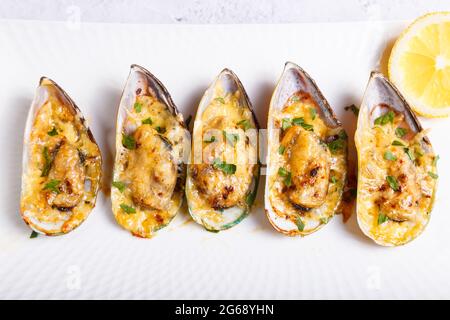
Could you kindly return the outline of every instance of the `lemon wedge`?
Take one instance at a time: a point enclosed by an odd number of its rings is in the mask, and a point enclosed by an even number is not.
[[[400,36],[396,41],[391,52],[388,66],[389,78],[397,87],[414,110],[420,115],[433,118],[440,117],[446,117],[450,115],[450,12],[438,12],[424,15],[413,22]]]

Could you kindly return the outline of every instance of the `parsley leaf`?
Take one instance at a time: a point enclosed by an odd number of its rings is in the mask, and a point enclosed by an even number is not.
[[[232,164],[228,164],[224,161],[223,163],[220,159],[215,159],[213,163],[213,167],[216,169],[219,169],[223,171],[224,173],[229,174],[234,174],[236,171],[236,165]]]
[[[397,191],[399,190],[399,186],[398,182],[396,178],[392,176],[388,176],[387,175],[386,180],[391,188],[395,191]]]
[[[317,110],[314,108],[310,108],[309,111],[310,111],[310,115],[313,121],[314,120],[315,120],[317,114]]]
[[[32,239],[38,237],[38,233],[37,232],[33,230],[32,233],[31,233],[29,238]]]
[[[112,186],[116,187],[122,194],[126,187],[126,184],[120,181],[113,181],[112,184]]]
[[[375,119],[374,124],[377,125],[384,125],[390,122],[391,123],[393,123],[394,117],[395,115],[393,111],[390,111],[386,113]]]
[[[291,119],[287,118],[283,118],[282,121],[282,129],[285,130],[292,126],[292,124]]]
[[[220,97],[216,97],[218,98],[213,99],[223,104],[225,104],[225,102],[224,98]]]
[[[211,143],[215,141],[216,139],[216,137],[215,136],[212,136],[211,135],[210,140],[204,140],[203,142],[207,143]]]
[[[51,136],[55,136],[59,133],[58,132],[57,130],[54,126],[52,130],[47,132],[48,135]]]
[[[378,218],[378,225],[382,224],[387,221],[388,221],[388,217],[382,213],[379,213]]]
[[[393,146],[405,146],[403,143],[397,140],[394,140],[392,143]]]
[[[153,123],[152,119],[150,117],[145,119],[142,121],[142,124],[147,124],[152,125]]]
[[[59,186],[60,180],[53,179],[44,186],[43,190],[49,190],[58,194],[60,193],[59,189],[57,188],[58,184]]]
[[[404,152],[407,154],[410,159],[410,160],[414,162],[415,161],[415,157],[414,153],[410,150],[412,149],[406,148],[404,148]]]
[[[340,139],[338,139],[333,141],[332,141],[327,144],[329,148],[332,153],[336,153],[339,149],[340,150],[344,148],[344,140]]]
[[[393,161],[397,160],[397,158],[392,152],[388,150],[389,151],[385,151],[384,155],[384,159],[387,160]]]
[[[429,170],[428,175],[434,179],[438,179],[438,175],[430,171]]]
[[[300,117],[292,119],[292,123],[295,125],[300,125],[300,126],[304,124],[305,122],[303,117]]]
[[[246,119],[240,121],[236,124],[242,126],[243,130],[245,131],[252,127],[250,121]]]
[[[404,128],[398,127],[397,129],[396,127],[395,133],[397,137],[401,138],[407,134],[408,130]]]
[[[329,222],[329,218],[327,217],[322,217],[321,216],[320,221],[322,224],[327,224]]]
[[[122,143],[124,147],[131,150],[136,149],[136,142],[134,138],[132,136],[128,135],[122,134]]]
[[[122,203],[123,204],[120,204],[121,209],[126,213],[128,214],[132,214],[136,213],[136,212],[135,208],[132,207]]]
[[[286,148],[284,148],[286,147],[280,144],[279,148],[278,149],[278,153],[282,155],[283,154],[284,154]]]
[[[162,127],[158,126],[155,128],[158,133],[162,134],[166,132],[166,129]]]
[[[223,131],[224,138],[229,142],[231,146],[234,146],[237,141],[239,141],[239,135],[237,134],[230,133],[230,134],[225,131]]]
[[[309,124],[306,123],[303,117],[297,117],[299,118],[294,118],[292,121],[293,124],[296,125],[302,126],[305,130],[309,131],[313,131],[313,125]]]
[[[43,152],[44,162],[44,166],[42,170],[41,177],[45,177],[48,176],[52,164],[52,160],[49,155],[48,147],[44,147]]]
[[[280,167],[278,171],[278,175],[284,178],[284,182],[287,187],[291,186],[292,181],[292,177],[291,172],[287,171],[285,168],[281,167]]]
[[[142,110],[142,104],[140,102],[136,102],[134,105],[134,108],[137,113],[140,113]]]
[[[299,231],[303,231],[305,226],[305,225],[301,218],[299,217],[297,217],[295,223]]]

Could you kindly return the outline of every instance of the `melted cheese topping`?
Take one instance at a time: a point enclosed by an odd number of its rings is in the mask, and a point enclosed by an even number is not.
[[[21,203],[21,210],[25,221],[38,231],[51,235],[66,233],[74,229],[86,219],[95,204],[101,173],[101,156],[97,145],[91,139],[87,130],[79,116],[72,108],[64,104],[57,95],[56,90],[52,85],[47,85],[49,96],[48,100],[39,108],[35,117],[28,143],[28,164],[24,173]],[[56,198],[60,197],[59,201],[69,200],[71,191],[64,190],[63,179],[74,182],[79,178],[81,197],[71,200],[76,206],[62,210],[58,209],[55,204],[59,204]],[[61,181],[57,187],[60,191],[45,190],[45,186],[53,180]],[[42,176],[49,159],[51,161],[50,170]],[[48,150],[48,159],[46,159],[44,148]],[[70,150],[62,155],[64,149]]]
[[[193,163],[189,166],[188,187],[186,191],[190,209],[196,221],[211,230],[220,230],[232,225],[248,213],[251,203],[247,198],[253,192],[252,183],[258,173],[257,158],[257,132],[251,110],[240,103],[240,92],[236,91],[232,94],[225,94],[221,87],[216,87],[215,97],[196,120],[193,135],[194,139],[192,155]],[[227,173],[213,165],[215,161],[235,165],[235,173]]]
[[[174,117],[165,104],[161,103],[151,96],[142,94],[137,96],[134,105],[129,108],[121,130],[117,131],[117,151],[114,174],[114,182],[124,184],[124,191],[113,186],[111,195],[113,212],[118,223],[138,237],[152,237],[156,231],[168,225],[181,206],[184,192],[183,147],[185,136],[185,131],[181,114]],[[125,148],[122,143],[123,134],[131,135],[136,140],[137,148],[132,150]],[[128,206],[133,212],[127,212],[124,206]]]
[[[303,225],[299,229],[288,233],[308,234],[315,231],[329,220],[340,207],[343,190],[346,182],[346,139],[342,139],[341,147],[329,152],[325,143],[330,138],[339,140],[344,131],[341,127],[331,129],[321,118],[320,112],[314,101],[308,94],[296,93],[290,97],[282,109],[271,108],[269,117],[272,127],[269,137],[269,145],[270,151],[268,185],[269,198],[272,209],[278,217],[297,224],[300,218]],[[291,157],[302,150],[291,151],[287,149],[285,139],[292,128],[304,135],[311,135],[311,139],[319,139],[324,151],[320,153],[314,152],[310,155],[306,155],[304,160],[312,159],[315,155],[319,161],[319,156],[330,161],[324,162],[328,167],[323,169],[323,175],[330,178],[325,198],[320,205],[306,211],[293,204],[289,198],[289,194],[285,176],[279,174],[280,167],[293,174],[292,165],[300,161]],[[303,118],[304,125],[297,125],[291,121],[297,118]],[[292,127],[286,130],[282,130],[284,119],[284,123],[291,122]],[[281,140],[286,150],[280,151]],[[326,188],[326,183],[317,182]],[[291,176],[293,182],[297,177]],[[294,128],[296,125],[303,128]],[[330,153],[327,157],[325,152]],[[305,192],[310,191],[305,188]],[[312,126],[310,130],[308,125]],[[316,150],[310,147],[312,151]]]
[[[428,172],[436,173],[436,169],[433,163],[435,155],[430,151],[426,153],[422,148],[425,131],[417,134],[409,133],[400,139],[394,130],[399,127],[405,127],[402,114],[396,114],[392,123],[372,126],[369,124],[367,111],[361,110],[359,116],[366,120],[358,129],[356,136],[356,145],[358,149],[358,164],[359,168],[357,209],[358,219],[364,232],[378,243],[385,245],[398,245],[406,243],[415,238],[425,227],[429,219],[437,181]],[[387,181],[387,176],[393,176],[399,185],[398,191],[394,191]],[[386,160],[385,155],[386,151],[394,155],[395,160]],[[395,140],[403,145],[398,146],[392,145]],[[412,158],[407,154],[406,149]]]

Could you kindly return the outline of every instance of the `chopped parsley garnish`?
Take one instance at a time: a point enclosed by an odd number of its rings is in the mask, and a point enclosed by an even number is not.
[[[60,193],[59,189],[57,188],[60,182],[60,180],[52,179],[44,186],[43,190],[49,190],[58,194]]]
[[[116,187],[122,194],[126,187],[126,184],[120,181],[113,181],[112,184],[115,188]]]
[[[336,153],[339,150],[343,149],[344,145],[344,140],[340,139],[336,139],[338,140],[331,141],[331,142],[327,144],[329,148],[332,153]]]
[[[47,132],[48,135],[51,136],[55,136],[59,133],[58,132],[57,130],[54,126],[52,130]]]
[[[391,188],[395,191],[397,191],[399,190],[399,186],[398,182],[396,178],[392,176],[388,176],[387,175],[386,180]]]
[[[155,128],[158,133],[162,134],[166,132],[166,129],[162,127],[158,126]]]
[[[305,225],[301,218],[300,217],[296,217],[295,223],[299,231],[303,231],[305,226]]]
[[[287,171],[285,168],[281,167],[280,167],[278,171],[278,175],[284,178],[284,183],[287,187],[291,186],[292,181],[292,177],[291,172]]]
[[[136,142],[133,136],[123,134],[122,137],[122,143],[124,147],[131,150],[136,149]]]
[[[237,141],[239,141],[239,135],[237,134],[230,133],[230,134],[225,131],[223,131],[224,138],[229,142],[231,146],[234,146]]]
[[[410,150],[412,149],[406,148],[404,148],[404,152],[407,154],[410,159],[410,160],[414,162],[416,158],[415,157],[414,153]]]
[[[307,124],[304,119],[303,117],[300,117],[292,119],[292,123],[295,125],[297,125],[302,126],[305,130],[309,131],[313,131],[313,125]]]
[[[397,160],[397,158],[392,152],[388,150],[388,152],[387,150],[384,154],[384,159],[387,160],[393,161]]]
[[[37,232],[33,230],[32,233],[31,233],[29,238],[32,239],[38,237],[38,233]]]
[[[216,137],[215,136],[211,136],[209,140],[204,140],[203,142],[207,143],[211,143],[215,141],[216,139]]]
[[[347,134],[346,134],[345,130],[341,130],[338,135],[336,139],[327,143],[327,145],[330,150],[333,154],[340,150],[341,150],[345,147],[345,143],[347,138]]]
[[[216,169],[220,169],[222,171],[227,174],[234,174],[236,171],[236,165],[232,164],[227,164],[224,160],[223,162],[219,159],[215,159],[213,163],[213,167]]]
[[[393,111],[390,111],[386,113],[375,119],[374,124],[377,125],[384,125],[388,123],[393,123],[394,117],[395,115]]]
[[[330,182],[335,183],[338,181],[336,177],[335,176],[331,176],[330,178]]]
[[[397,137],[401,138],[407,134],[407,129],[399,127],[397,129],[396,127],[395,133]]]
[[[393,146],[405,146],[403,143],[397,140],[394,140],[392,143]]]
[[[309,111],[310,111],[310,115],[312,120],[315,120],[317,114],[317,110],[314,108],[310,108]]]
[[[243,127],[241,128],[245,129],[243,130],[245,131],[249,129],[250,127],[251,129],[251,124],[249,120],[245,119],[240,121],[236,124]]]
[[[321,216],[320,221],[322,224],[327,224],[329,222],[329,218],[327,217],[322,217]]]
[[[435,166],[437,165],[437,162],[439,159],[440,158],[439,155],[436,155],[433,159],[432,165]]]
[[[282,121],[282,129],[285,130],[292,126],[292,124],[291,119],[287,118],[283,118]]]
[[[346,111],[351,110],[355,116],[358,116],[359,112],[359,108],[357,108],[355,104],[354,104],[344,107],[345,112]]]
[[[347,134],[346,134],[345,130],[341,130],[338,135],[340,139],[344,140],[348,138]]]
[[[225,102],[224,98],[220,97],[216,97],[218,98],[213,99],[223,104],[225,104]]]
[[[382,224],[387,221],[388,221],[388,217],[384,214],[383,213],[379,213],[378,218],[378,225]]]
[[[48,176],[52,164],[52,160],[49,155],[48,147],[44,147],[43,152],[44,162],[44,166],[42,170],[41,177],[45,177]]]
[[[434,179],[438,179],[438,175],[430,171],[429,170],[428,175]]]
[[[123,204],[120,204],[121,209],[126,213],[128,214],[132,214],[136,213],[136,209],[132,207],[122,203]]]
[[[152,119],[150,117],[145,119],[142,121],[142,124],[147,124],[152,125],[153,123]]]
[[[296,95],[292,96],[291,100],[294,102],[296,102],[300,101],[300,97]]]
[[[283,154],[284,154],[286,148],[284,148],[286,147],[280,144],[279,148],[278,149],[278,153],[282,155]]]
[[[140,102],[136,102],[134,105],[134,108],[137,113],[140,113],[142,110],[142,104]]]

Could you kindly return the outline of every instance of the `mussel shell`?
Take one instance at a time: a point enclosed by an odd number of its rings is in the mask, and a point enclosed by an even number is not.
[[[355,134],[355,140],[358,156],[358,167],[361,168],[361,148],[364,144],[364,133],[368,127],[373,127],[375,119],[381,115],[386,111],[382,106],[392,108],[395,112],[403,114],[406,123],[410,132],[415,134],[420,133],[423,129],[417,117],[403,96],[399,91],[383,74],[373,71],[370,76],[359,111],[357,127]],[[429,221],[436,192],[437,182],[434,186],[431,203],[427,211],[428,215],[426,223],[411,237],[403,241],[396,243],[387,241],[381,237],[377,238],[370,232],[371,226],[365,218],[366,212],[362,210],[361,197],[362,190],[361,173],[358,177],[357,203],[356,207],[358,224],[365,235],[374,240],[377,244],[385,246],[393,246],[406,244],[414,239],[422,233]],[[428,137],[423,136],[421,143],[421,147],[424,152],[429,154],[433,154],[433,149]],[[436,169],[434,164],[434,170]]]
[[[29,110],[27,117],[24,135],[22,167],[22,198],[24,195],[24,191],[26,187],[29,161],[31,161],[29,153],[30,141],[29,141],[36,115],[40,109],[47,101],[50,95],[57,95],[64,105],[70,109],[75,115],[75,121],[79,121],[85,129],[90,140],[98,147],[94,137],[86,122],[84,117],[80,110],[75,103],[65,91],[54,81],[46,77],[41,77],[39,84]],[[90,212],[85,213],[84,219],[71,229],[67,231],[61,230],[62,226],[69,219],[64,219],[54,223],[47,223],[40,221],[34,217],[32,212],[28,212],[21,207],[21,215],[25,222],[36,232],[50,236],[62,235],[71,231],[80,225],[88,216]],[[95,207],[96,198],[99,189],[101,177],[101,153],[99,152],[100,171],[94,192],[96,194],[91,203],[90,211]],[[61,209],[60,212],[69,211],[66,209]]]
[[[318,109],[317,115],[322,119],[328,128],[334,129],[341,128],[342,124],[337,118],[333,110],[316,84],[306,71],[297,65],[291,62],[286,62],[284,69],[271,98],[267,124],[268,130],[268,142],[269,146],[266,159],[267,167],[266,172],[265,199],[265,209],[268,220],[277,231],[290,236],[307,235],[316,231],[323,227],[326,224],[320,224],[308,230],[300,231],[295,223],[284,217],[279,216],[273,209],[270,199],[270,193],[269,182],[270,178],[273,174],[271,164],[271,153],[273,150],[272,145],[279,142],[277,141],[279,137],[272,116],[273,110],[281,110],[292,95],[298,92],[303,92],[308,93],[317,105]],[[345,186],[346,176],[346,171],[343,175],[344,179],[343,183]],[[311,210],[301,210],[305,208],[297,208],[300,210],[306,212]],[[347,149],[345,149],[345,154],[347,153]],[[347,157],[345,156],[345,162]]]
[[[233,93],[238,90],[240,93],[239,105],[249,109],[251,112],[253,121],[257,130],[259,130],[259,124],[255,115],[249,98],[241,82],[235,73],[229,69],[224,68],[205,92],[200,102],[196,113],[193,132],[193,149],[196,144],[201,145],[202,137],[196,137],[195,134],[197,127],[201,122],[203,112],[215,98],[215,88],[220,85],[226,93]],[[203,218],[194,206],[194,202],[189,197],[189,191],[195,188],[192,181],[192,173],[188,165],[186,184],[186,191],[189,213],[195,221],[209,231],[216,232],[228,229],[236,225],[244,219],[250,213],[251,205],[246,209],[236,206],[220,210],[213,209],[208,209],[226,218],[219,224],[215,224]],[[259,182],[260,172],[260,163],[259,160],[254,170],[254,175],[250,187],[250,194],[255,198]],[[191,160],[202,151],[196,149],[191,151]]]
[[[167,226],[176,215],[183,202],[183,198],[185,181],[185,164],[187,161],[189,153],[189,139],[187,130],[183,119],[183,115],[179,112],[168,91],[159,79],[158,79],[150,72],[141,66],[134,64],[130,68],[129,76],[125,85],[117,111],[116,132],[116,154],[113,175],[113,180],[118,180],[120,175],[119,168],[119,163],[121,155],[125,149],[122,143],[122,132],[129,134],[133,133],[137,128],[133,126],[124,127],[128,114],[128,110],[132,109],[138,95],[143,90],[158,101],[164,105],[176,121],[179,126],[180,130],[183,130],[183,143],[180,144],[177,150],[182,154],[183,161],[177,164],[177,177],[175,189],[172,195],[172,199],[175,197],[180,197],[179,205],[177,210],[170,210],[170,217],[165,223],[158,226],[148,232],[132,230],[132,228],[119,222],[118,216],[120,208],[115,197],[112,191],[112,196],[113,212],[119,224],[123,227],[131,232],[134,236],[145,238],[150,238],[159,230]],[[163,135],[158,136],[169,145],[171,145]],[[144,207],[142,210],[147,211]]]

